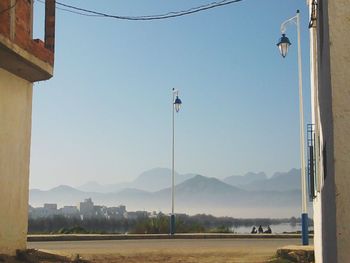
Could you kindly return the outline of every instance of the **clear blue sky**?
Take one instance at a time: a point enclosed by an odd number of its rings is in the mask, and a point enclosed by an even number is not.
[[[264,171],[269,175],[276,171],[286,171],[294,167],[300,168],[297,63],[297,38],[295,25],[288,27],[287,34],[293,44],[285,60],[281,57],[276,46],[280,33],[280,23],[295,15],[296,9],[301,10],[305,122],[310,123],[309,45],[307,5],[305,0],[282,0],[259,1],[245,0],[239,3],[187,16],[167,20],[143,22],[84,17],[57,10],[56,33],[55,74],[51,80],[34,84],[30,187],[47,189],[63,183],[76,186],[92,180],[105,184],[132,180],[140,173],[150,168],[171,166],[171,126],[172,88],[179,88],[183,106],[176,118],[176,170],[181,173],[195,173],[219,178],[251,171]],[[148,15],[183,9],[211,2],[211,0],[175,1],[148,0],[126,1],[60,0],[65,3],[119,15]],[[43,39],[43,4],[35,1],[34,36]]]

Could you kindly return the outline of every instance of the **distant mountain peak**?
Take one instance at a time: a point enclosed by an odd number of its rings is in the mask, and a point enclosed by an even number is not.
[[[265,173],[266,172],[248,172],[243,176],[248,177],[254,177],[261,178],[265,178],[267,177]]]
[[[73,191],[80,192],[80,190],[77,190],[77,189],[67,185],[60,185],[58,186],[53,188],[48,191],[57,192]]]
[[[203,179],[207,179],[209,178],[199,174],[195,174],[193,178],[190,179],[197,179],[195,180]]]
[[[81,186],[88,185],[96,185],[101,186],[101,184],[96,181],[89,181],[87,182]]]
[[[225,183],[218,179],[219,178],[212,177],[208,177],[201,175],[198,174],[193,177],[181,183],[176,186],[177,191],[189,191],[193,192],[198,191],[221,192],[226,192],[243,191],[243,190]]]
[[[159,168],[154,168],[146,171],[140,174],[130,185],[130,187],[152,192],[158,191],[165,188],[169,187],[171,184],[171,169],[158,167]],[[180,183],[194,176],[193,174],[180,174],[175,171],[174,175],[176,183]]]
[[[59,185],[57,186],[52,188],[51,190],[68,189],[74,189],[74,188],[68,185]]]
[[[247,172],[246,174],[242,176],[236,175],[230,176],[223,179],[224,182],[234,186],[239,186],[249,184],[256,181],[262,181],[267,179],[267,177],[265,173],[263,172],[256,172],[258,173],[252,172]]]
[[[291,176],[300,174],[301,170],[302,169],[293,168],[291,169],[287,172],[275,172],[272,176],[271,178],[274,178],[282,176]]]

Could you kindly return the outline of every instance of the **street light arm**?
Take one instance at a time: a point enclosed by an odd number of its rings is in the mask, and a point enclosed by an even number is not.
[[[280,29],[282,34],[284,34],[286,31],[287,24],[288,25],[291,23],[295,23],[293,24],[297,25],[297,15],[287,20],[282,23]]]

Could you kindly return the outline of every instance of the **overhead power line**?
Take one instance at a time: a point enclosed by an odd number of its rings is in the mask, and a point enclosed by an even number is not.
[[[186,10],[176,11],[172,11],[167,13],[154,15],[132,16],[125,16],[109,14],[93,10],[83,8],[71,5],[66,4],[56,1],[56,5],[58,5],[56,8],[60,10],[65,11],[84,16],[100,17],[118,19],[123,20],[142,21],[157,20],[173,18],[188,15],[207,10],[239,2],[244,0],[223,0],[219,1],[210,3],[195,7],[190,8]],[[36,0],[39,2],[44,3],[44,0]]]
[[[56,6],[56,9],[64,11],[75,14],[84,16],[95,17],[101,17],[101,15],[97,15],[91,14],[83,13],[76,11],[66,8],[63,8]],[[45,0],[35,0],[35,1],[45,4]]]

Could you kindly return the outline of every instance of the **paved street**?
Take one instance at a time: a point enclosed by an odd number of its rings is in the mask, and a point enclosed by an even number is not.
[[[300,239],[187,239],[165,240],[160,239],[156,240],[127,240],[93,241],[62,241],[40,242],[29,242],[28,247],[47,251],[67,256],[73,257],[77,254],[93,262],[113,262],[117,263],[122,262],[165,262],[169,263],[182,262],[200,262],[206,263],[223,262],[227,263],[232,262],[265,262],[275,254],[277,247],[300,244]]]

